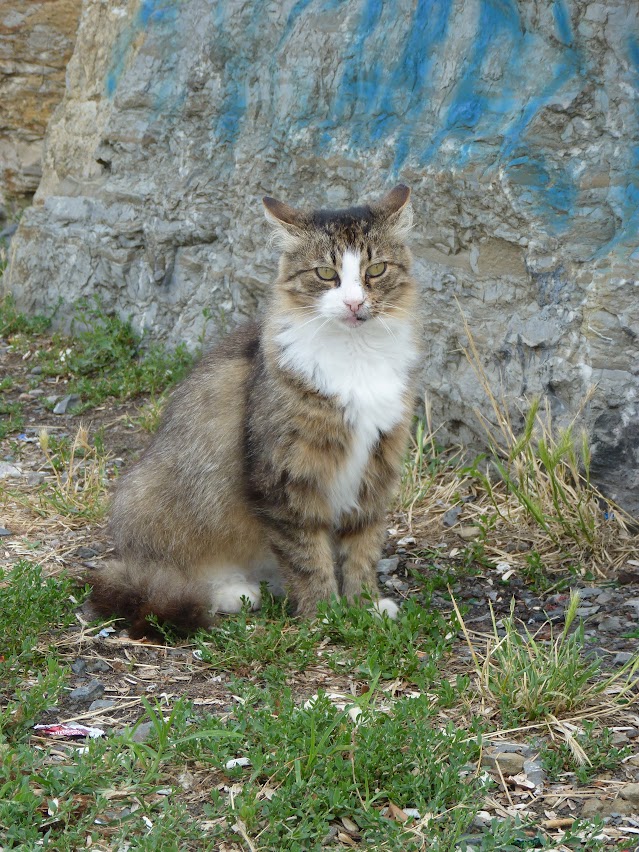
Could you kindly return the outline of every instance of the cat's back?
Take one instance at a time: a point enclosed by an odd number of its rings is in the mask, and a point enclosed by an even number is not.
[[[203,427],[210,428],[215,424],[220,429],[226,420],[231,428],[243,415],[247,381],[259,348],[261,330],[258,323],[252,322],[238,327],[202,357],[189,375],[174,391],[158,432],[158,440],[165,434],[179,428],[185,435]]]

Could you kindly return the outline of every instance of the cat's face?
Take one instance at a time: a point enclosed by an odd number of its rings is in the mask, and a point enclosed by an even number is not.
[[[277,283],[279,308],[291,318],[301,322],[321,318],[354,330],[372,319],[389,317],[406,318],[414,310],[415,284],[410,275],[411,255],[404,241],[411,224],[411,214],[408,206],[409,190],[401,185],[393,190],[378,203],[346,210],[303,213],[270,198],[264,200],[268,218],[278,228],[276,238],[283,250]]]

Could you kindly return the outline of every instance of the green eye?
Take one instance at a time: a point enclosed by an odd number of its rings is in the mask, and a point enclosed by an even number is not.
[[[379,277],[386,271],[387,265],[385,262],[379,262],[373,264],[368,267],[366,271],[366,275],[370,278]]]
[[[319,267],[315,269],[318,276],[321,280],[328,281],[334,281],[337,277],[337,271],[330,267]]]

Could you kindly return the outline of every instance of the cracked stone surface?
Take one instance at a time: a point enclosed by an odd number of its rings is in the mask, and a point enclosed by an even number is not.
[[[41,185],[13,240],[10,266],[3,283],[22,309],[39,312],[90,294],[126,315],[155,338],[194,345],[205,330],[209,340],[260,308],[276,267],[258,200],[267,192],[293,202],[339,206],[371,197],[400,180],[412,186],[416,221],[412,244],[425,307],[423,378],[439,440],[479,446],[484,438],[474,409],[495,420],[484,392],[462,351],[470,344],[459,315],[467,317],[485,374],[496,395],[506,401],[516,428],[529,398],[539,394],[558,425],[577,419],[592,437],[592,477],[631,512],[639,515],[639,297],[637,236],[639,191],[639,7],[633,0],[490,3],[480,0],[463,2],[372,4],[359,0],[247,4],[184,0],[178,7],[160,0],[85,0],[74,54],[67,68],[67,92],[48,129]]]

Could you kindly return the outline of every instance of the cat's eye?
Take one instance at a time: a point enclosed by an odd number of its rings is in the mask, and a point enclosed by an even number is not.
[[[330,267],[323,266],[316,268],[316,272],[318,276],[321,280],[328,281],[333,281],[338,278],[336,270]]]
[[[366,273],[367,277],[372,278],[379,277],[386,271],[387,265],[385,262],[379,262],[371,265],[367,268]]]

